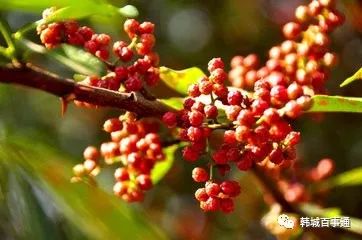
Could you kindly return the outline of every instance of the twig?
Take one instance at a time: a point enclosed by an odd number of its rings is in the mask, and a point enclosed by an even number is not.
[[[12,84],[17,84],[34,88],[41,90],[66,99],[70,99],[82,101],[100,106],[107,106],[134,112],[140,116],[152,116],[159,117],[168,111],[172,111],[173,109],[156,100],[151,101],[142,96],[142,94],[134,92],[130,93],[122,93],[100,88],[87,86],[74,82],[73,80],[61,78],[29,63],[18,67],[13,65],[5,66],[0,66],[0,82]]]

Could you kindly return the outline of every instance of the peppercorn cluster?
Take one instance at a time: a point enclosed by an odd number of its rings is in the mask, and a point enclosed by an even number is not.
[[[116,183],[113,188],[114,194],[119,197],[128,202],[142,201],[144,197],[144,192],[150,189],[153,185],[150,174],[155,164],[160,161],[164,160],[164,156],[159,135],[157,134],[159,126],[157,122],[147,119],[137,120],[134,114],[129,112],[117,118],[112,118],[105,121],[103,129],[110,134],[112,141],[103,143],[100,147],[100,152],[93,146],[87,147],[84,152],[85,163],[74,166],[74,171],[75,177],[72,181],[80,181],[86,174],[95,175],[99,172],[99,168],[95,174],[94,171],[97,167],[99,157],[103,156],[105,164],[119,164],[123,165],[115,170],[114,175]]]
[[[328,51],[330,41],[328,34],[337,26],[343,22],[343,17],[335,8],[334,1],[321,0],[312,2],[307,6],[299,6],[296,10],[296,21],[285,24],[283,28],[283,33],[286,39],[281,45],[272,47],[269,53],[269,59],[264,66],[258,69],[259,61],[255,54],[251,54],[245,57],[239,56],[234,57],[231,62],[231,70],[228,75],[231,82],[235,88],[229,88],[224,84],[227,77],[223,61],[219,58],[212,59],[208,65],[209,76],[203,78],[189,87],[188,93],[189,97],[185,99],[183,111],[175,112],[168,112],[163,117],[164,123],[170,127],[180,126],[179,138],[190,143],[183,150],[183,158],[190,162],[197,162],[203,155],[210,159],[206,167],[210,169],[210,173],[216,168],[222,177],[230,171],[232,164],[242,171],[250,170],[253,166],[265,166],[283,168],[290,166],[296,158],[296,146],[300,140],[300,132],[293,130],[290,122],[311,106],[311,97],[317,93],[323,93],[329,70],[336,62],[336,56]],[[200,207],[205,211],[221,210],[229,213],[232,209],[233,203],[231,199],[240,193],[240,188],[237,182],[232,181],[233,190],[229,194],[222,186],[225,182],[219,184],[211,174],[202,167],[198,167],[193,170],[192,177],[197,182],[205,182],[205,187],[196,191],[196,198],[200,203]],[[211,148],[209,143],[215,135],[216,130],[223,130],[223,141],[218,147]],[[226,120],[219,122],[220,109],[225,110]],[[225,204],[223,199],[228,199]]]
[[[101,60],[105,62],[108,67],[108,73],[104,76],[89,76],[80,83],[87,85],[118,91],[127,92],[138,91],[147,86],[153,86],[157,84],[159,80],[159,71],[157,67],[159,63],[159,58],[157,53],[153,52],[153,48],[156,42],[154,34],[154,24],[150,22],[146,22],[140,23],[134,19],[127,19],[124,24],[124,30],[131,42],[121,41],[112,41],[111,37],[105,33],[97,34],[92,28],[85,26],[79,26],[79,22],[70,20],[68,21],[47,23],[39,25],[37,30],[41,41],[47,48],[55,48],[60,44],[65,43],[83,48],[90,53],[96,56]],[[43,19],[46,20],[57,9],[51,8],[43,11]],[[114,65],[108,61],[115,61]]]

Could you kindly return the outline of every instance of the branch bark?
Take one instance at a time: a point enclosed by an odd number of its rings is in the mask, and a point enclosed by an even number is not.
[[[38,89],[63,98],[82,101],[101,106],[113,107],[116,108],[134,112],[140,116],[150,116],[159,117],[168,111],[172,111],[173,109],[162,103],[156,100],[150,100],[145,98],[142,94],[134,92],[130,93],[122,93],[100,88],[87,86],[77,83],[70,79],[61,78],[40,68],[30,64],[18,66],[11,65],[7,66],[0,66],[0,82],[5,83],[21,85]]]

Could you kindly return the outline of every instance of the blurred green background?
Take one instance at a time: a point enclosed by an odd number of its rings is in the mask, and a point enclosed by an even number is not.
[[[33,90],[15,86],[0,85],[0,239],[275,239],[261,226],[260,219],[268,210],[255,178],[249,174],[236,173],[235,178],[239,180],[244,191],[236,201],[236,211],[228,215],[215,213],[203,214],[193,196],[197,185],[191,181],[191,165],[185,164],[178,154],[170,172],[147,196],[144,203],[128,205],[112,196],[112,169],[105,169],[99,177],[101,189],[83,185],[68,183],[73,165],[81,161],[83,149],[89,145],[98,145],[107,139],[107,135],[100,130],[105,119],[121,114],[118,110],[107,109],[89,110],[70,106],[65,116],[61,117],[59,100],[55,97]],[[205,69],[209,58],[221,56],[227,63],[233,55],[256,53],[266,60],[268,48],[282,41],[280,26],[293,18],[294,7],[308,1],[292,0],[285,1],[279,0],[211,0],[207,1],[193,0],[151,0],[117,1],[109,1],[116,6],[131,4],[137,7],[140,13],[139,19],[152,21],[156,24],[157,50],[161,57],[161,64],[176,69],[180,69],[195,66]],[[303,165],[314,166],[322,157],[330,157],[336,161],[336,174],[362,165],[362,116],[357,114],[325,114],[319,122],[306,115],[294,125],[302,132],[302,143],[299,148],[299,158]],[[333,70],[328,86],[331,95],[362,96],[362,81],[358,81],[342,89],[338,86],[343,80],[354,73],[362,64],[362,1],[344,0],[338,3],[339,8],[346,16],[346,23],[333,34],[333,51],[340,54],[340,64]],[[340,208],[345,215],[362,218],[362,186],[345,188],[335,188],[329,195],[324,206]],[[121,32],[123,19],[108,19],[93,17],[82,22],[92,25],[98,32],[110,33],[114,39],[125,37]],[[0,16],[8,21],[13,31],[27,23],[40,19],[41,11],[18,11],[2,11]],[[64,76],[71,77],[73,72],[57,63],[46,58],[34,55],[32,61]],[[27,36],[33,40],[39,42],[34,32]],[[157,91],[163,91],[166,87],[161,85]],[[171,97],[172,91],[167,91]]]

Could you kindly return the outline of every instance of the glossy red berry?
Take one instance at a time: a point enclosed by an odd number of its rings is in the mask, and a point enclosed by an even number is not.
[[[206,182],[209,178],[209,176],[207,172],[204,168],[197,167],[193,169],[192,173],[192,177],[195,182]]]

